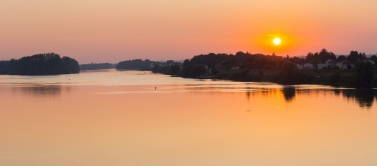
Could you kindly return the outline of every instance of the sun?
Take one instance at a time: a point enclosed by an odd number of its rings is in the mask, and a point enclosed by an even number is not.
[[[275,38],[274,37],[273,42],[275,45],[280,45],[281,43],[281,39],[279,38]]]

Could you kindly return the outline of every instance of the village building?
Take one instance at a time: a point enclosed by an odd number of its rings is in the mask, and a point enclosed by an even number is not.
[[[314,65],[309,63],[305,63],[303,66],[303,69],[314,69]]]

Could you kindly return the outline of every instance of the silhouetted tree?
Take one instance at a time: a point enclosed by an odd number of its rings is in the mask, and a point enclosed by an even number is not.
[[[321,62],[325,62],[327,60],[336,60],[336,57],[334,53],[330,52],[329,53],[326,49],[322,49],[318,55],[319,55],[319,58]]]
[[[351,51],[348,57],[347,56],[347,60],[352,61],[354,62],[359,61],[365,58],[365,53],[363,54],[364,53],[360,53],[357,51]]]
[[[12,59],[9,64],[8,73],[6,74],[15,75],[46,75],[65,74],[80,73],[79,63],[74,59],[67,57],[60,58],[60,55],[53,53],[46,53],[44,54],[38,54],[31,56],[23,57],[17,60],[16,59]]]
[[[336,71],[330,78],[330,84],[333,86],[339,86],[339,84],[341,80],[342,79],[340,74],[339,71]]]
[[[298,70],[294,64],[290,62],[286,62],[283,66],[282,69],[278,75],[277,82],[285,85],[302,84],[307,83],[311,81],[313,78],[313,76],[309,74],[305,73],[304,73],[300,70]]]
[[[8,74],[9,72],[10,65],[10,61],[0,61],[0,74]]]
[[[130,60],[119,62],[117,66],[116,67],[117,70],[150,70],[150,64],[152,63],[151,61],[147,59],[143,61],[144,60],[138,59],[134,59],[136,60]]]
[[[180,69],[179,65],[172,65],[170,68],[171,74],[174,75],[178,75]]]
[[[346,60],[346,56],[342,55],[338,56],[336,60],[339,61],[341,61]]]
[[[178,75],[185,78],[196,78],[200,76],[205,74],[206,73],[206,69],[204,65],[198,64],[194,64],[192,65],[184,66],[183,68]]]
[[[314,53],[309,52],[306,57],[307,62],[311,62],[314,63],[313,60],[314,59],[319,59],[314,62],[316,63],[318,61],[323,63],[324,62],[328,60],[336,60],[336,57],[334,53],[330,52],[329,53],[326,49],[322,49],[319,53],[317,52],[313,54]]]
[[[92,63],[90,64],[81,64],[80,67],[81,70],[94,70],[109,69],[115,68],[116,65],[109,63]]]
[[[190,60],[189,59],[185,59],[183,63],[183,66],[188,66],[190,64]]]
[[[356,66],[356,87],[361,88],[370,88],[371,86],[372,81],[374,78],[374,68],[372,64],[368,62],[360,61]]]

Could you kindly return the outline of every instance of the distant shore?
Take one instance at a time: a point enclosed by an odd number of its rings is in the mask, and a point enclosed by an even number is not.
[[[14,59],[7,61],[0,61],[0,74],[7,75],[49,75],[70,74],[76,74],[80,72],[79,63],[75,59],[68,57],[63,57],[61,58],[59,54],[51,53],[44,53],[42,54],[38,54],[30,56],[23,57],[19,59]]]
[[[313,53],[309,52],[305,58],[293,57],[285,57],[273,55],[254,54],[239,52],[235,54],[213,54],[215,53],[197,55],[190,59],[186,59],[183,63],[173,63],[171,62],[151,64],[151,70],[155,73],[160,73],[170,75],[176,75],[185,78],[200,78],[219,79],[246,82],[271,82],[286,85],[313,84],[326,85],[337,87],[366,88],[372,88],[377,87],[377,79],[375,76],[377,65],[377,56],[375,55],[368,57],[363,53],[352,50],[348,56],[342,55],[337,56],[333,53],[323,49],[319,52]]]

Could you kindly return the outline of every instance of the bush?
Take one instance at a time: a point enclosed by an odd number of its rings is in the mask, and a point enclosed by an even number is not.
[[[190,65],[183,67],[183,69],[177,74],[180,76],[186,78],[196,78],[202,75],[206,74],[206,69],[204,65],[196,64],[192,64],[194,65]]]
[[[250,82],[258,82],[263,81],[261,80],[265,77],[264,76],[263,72],[259,71],[258,73],[248,73],[245,78],[245,81]]]
[[[221,72],[215,67],[214,66],[211,70],[211,74],[216,75]]]
[[[280,83],[286,85],[301,84],[308,83],[314,78],[312,75],[305,73],[304,73],[300,70],[297,69],[293,63],[288,62],[284,64],[282,69],[278,75],[278,83]]]
[[[177,75],[178,74],[180,69],[179,65],[174,65],[170,66],[170,71],[171,75]]]
[[[356,87],[359,88],[370,88],[371,86],[371,84],[374,78],[374,68],[372,64],[368,62],[366,62],[360,61],[356,66]]]
[[[231,74],[227,73],[218,73],[216,76],[217,79],[225,79],[229,78],[229,75]]]
[[[339,72],[337,70],[330,78],[330,84],[334,86],[339,86],[339,84],[341,80],[341,76]]]

